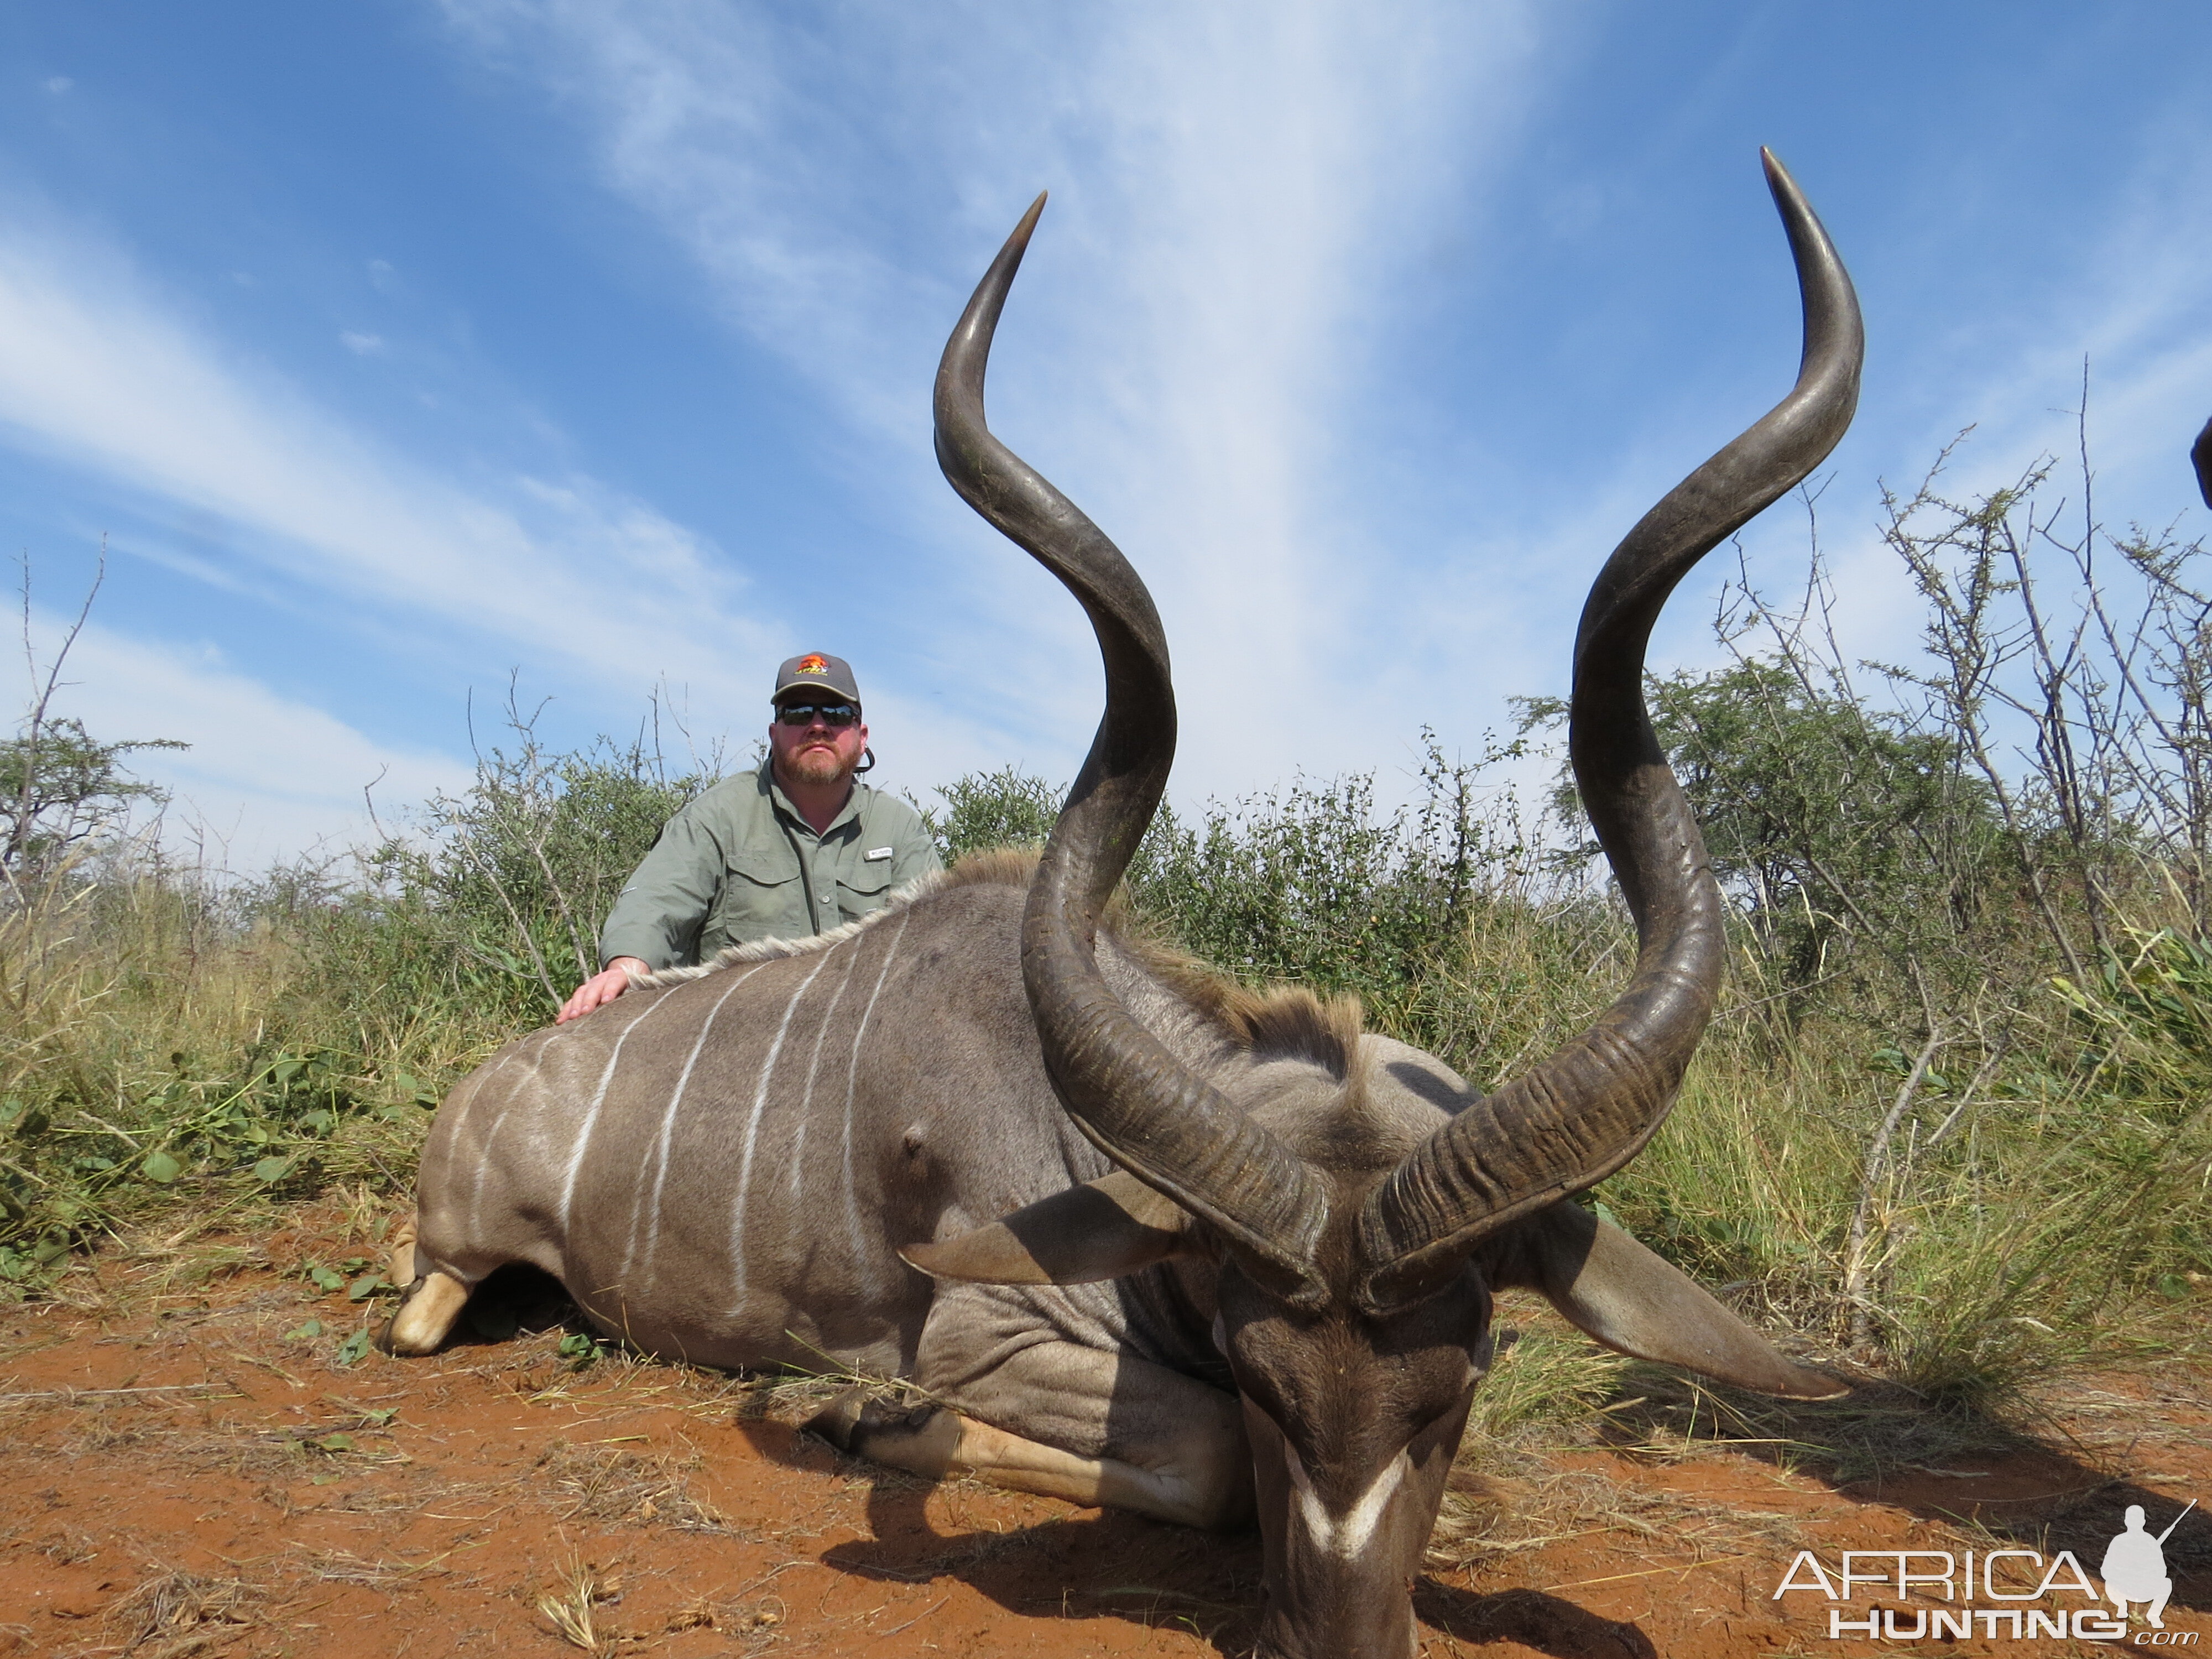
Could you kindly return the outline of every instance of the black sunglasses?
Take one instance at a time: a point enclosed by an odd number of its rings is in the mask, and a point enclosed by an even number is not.
[[[803,727],[811,725],[817,720],[831,728],[846,728],[859,723],[860,709],[850,702],[820,704],[796,702],[776,705],[777,721],[787,726]]]

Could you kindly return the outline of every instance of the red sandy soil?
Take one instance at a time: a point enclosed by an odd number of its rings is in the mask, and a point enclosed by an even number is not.
[[[275,1238],[97,1261],[64,1281],[67,1298],[0,1313],[0,1652],[181,1656],[579,1653],[541,1603],[583,1604],[600,1653],[663,1655],[1243,1655],[1259,1597],[1259,1545],[957,1481],[933,1487],[846,1459],[793,1427],[806,1406],[718,1375],[612,1357],[572,1370],[554,1325],[503,1340],[468,1336],[430,1360],[337,1359],[365,1311],[298,1276],[309,1261],[338,1265],[371,1249],[331,1216]],[[1829,1639],[1825,1602],[1771,1594],[1796,1551],[2073,1547],[2093,1571],[2125,1503],[2144,1502],[2158,1525],[2192,1494],[2212,1499],[2212,1422],[2192,1379],[2102,1379],[2055,1407],[2040,1443],[1841,1488],[1744,1449],[1708,1447],[1685,1459],[1581,1450],[1490,1494],[1583,1492],[1585,1517],[1428,1575],[1415,1588],[1424,1656],[1731,1656],[1866,1650],[1863,1638]],[[2212,1624],[2212,1547],[2167,1549],[2178,1581],[2167,1627],[2193,1632]],[[2064,1653],[2085,1644],[1998,1640],[1902,1644],[1955,1653]]]

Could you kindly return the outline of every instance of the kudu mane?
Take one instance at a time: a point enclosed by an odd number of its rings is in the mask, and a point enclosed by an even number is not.
[[[1121,902],[1109,904],[1101,919],[1101,926],[1139,965],[1220,1031],[1229,1042],[1258,1059],[1303,1059],[1322,1066],[1340,1082],[1356,1081],[1352,1062],[1363,1029],[1364,1010],[1356,996],[1320,997],[1302,987],[1249,988],[1236,982],[1152,933]],[[883,908],[834,929],[801,939],[774,938],[726,947],[707,963],[669,969],[634,979],[636,988],[659,989],[708,976],[732,967],[826,951],[936,895],[973,885],[1006,886],[1026,892],[1035,878],[1042,848],[1014,846],[968,854],[948,870],[929,872],[895,891]]]

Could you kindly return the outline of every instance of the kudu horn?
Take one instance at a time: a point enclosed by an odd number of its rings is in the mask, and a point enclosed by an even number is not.
[[[994,329],[1046,198],[1038,196],[979,283],[944,353],[934,389],[935,449],[945,476],[968,504],[1056,576],[1080,602],[1092,623],[1105,665],[1106,710],[1037,872],[1023,917],[1022,975],[1050,1075],[1065,1109],[1084,1134],[1117,1163],[1214,1228],[1243,1257],[1295,1286],[1311,1282],[1313,1249],[1326,1216],[1326,1196],[1316,1173],[1274,1135],[1235,1109],[1132,1018],[1100,975],[1094,955],[1097,919],[1138,846],[1164,792],[1176,744],[1176,711],[1165,640],[1151,595],[1120,550],[1075,505],[989,432],[983,389]]]
[[[1630,986],[1591,1027],[1538,1066],[1467,1108],[1407,1158],[1369,1197],[1360,1218],[1364,1304],[1379,1310],[1434,1290],[1477,1243],[1510,1224],[1598,1182],[1634,1157],[1663,1121],[1711,1011],[1725,963],[1723,903],[1698,830],[1651,726],[1641,690],[1649,633],[1668,593],[1706,552],[1802,480],[1833,449],[1855,412],[1864,343],[1855,290],[1823,228],[1781,163],[1762,149],[1767,179],[1790,239],[1803,301],[1803,352],[1796,386],[1770,413],[1678,484],[1621,542],[1594,583],[1577,631],[1570,720],[1570,756],[1583,799],[1637,924],[1639,957]]]

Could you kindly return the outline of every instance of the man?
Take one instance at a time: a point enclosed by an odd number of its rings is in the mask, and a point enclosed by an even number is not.
[[[556,1016],[564,1024],[621,996],[636,975],[680,963],[708,961],[726,945],[773,937],[798,938],[827,931],[880,908],[896,888],[941,865],[920,817],[907,805],[856,780],[869,738],[853,672],[842,658],[811,652],[785,661],[776,676],[767,759],[756,772],[718,783],[676,814],[616,901],[602,933],[602,971],[580,986]]]
[[[2154,1628],[2164,1629],[2162,1613],[2172,1590],[2161,1547],[2174,1528],[2154,1538],[2145,1531],[2146,1511],[2142,1505],[2130,1505],[2124,1511],[2124,1531],[2112,1539],[2100,1565],[2100,1576],[2105,1579],[2107,1596],[2115,1605],[2118,1620],[2126,1620],[2130,1601],[2147,1602],[2147,1621]]]

